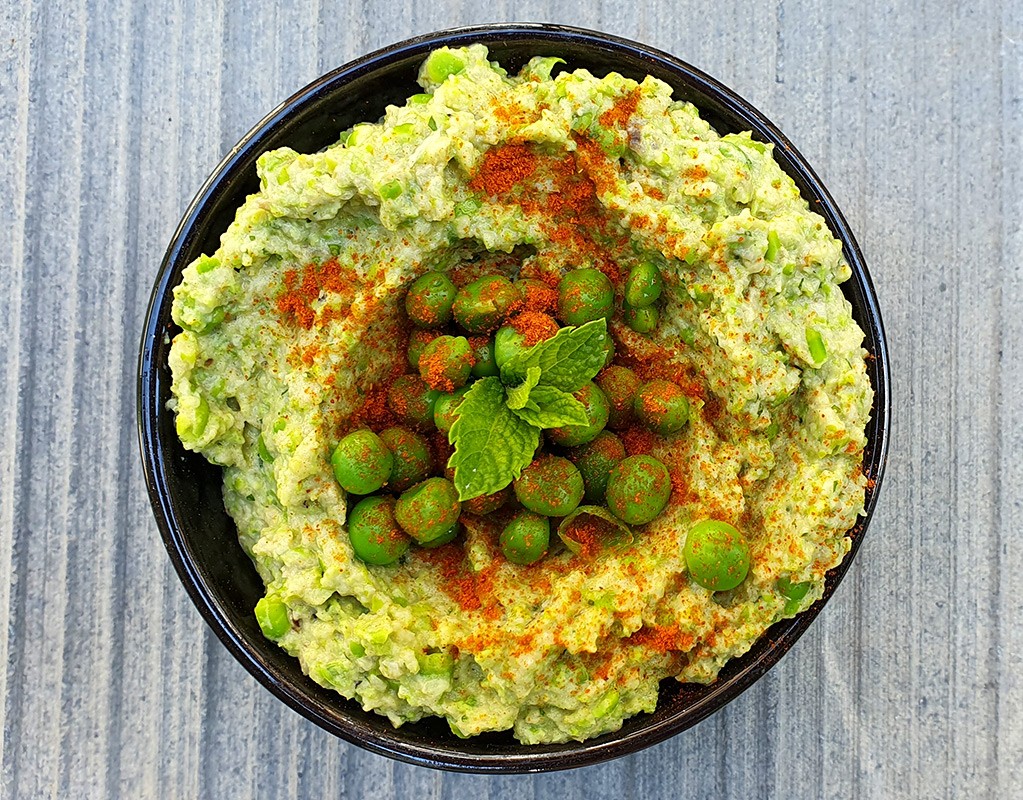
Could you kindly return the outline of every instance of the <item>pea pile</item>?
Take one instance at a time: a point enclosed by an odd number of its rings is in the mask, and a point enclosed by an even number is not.
[[[434,430],[448,435],[458,415],[459,404],[475,379],[499,375],[503,364],[521,352],[557,334],[562,326],[579,326],[595,320],[611,318],[615,310],[615,289],[610,280],[597,269],[581,268],[565,273],[555,288],[533,278],[510,279],[502,274],[484,275],[458,288],[447,274],[429,271],[410,285],[404,304],[411,327],[407,355],[410,372],[395,378],[388,390],[387,405],[401,425],[378,430],[360,429],[343,436],[330,458],[337,482],[350,494],[361,496],[348,513],[349,534],[355,555],[368,564],[393,564],[415,544],[429,549],[456,539],[462,511],[480,515],[495,514],[501,526],[500,549],[510,563],[532,564],[548,553],[553,525],[578,509],[598,507],[626,525],[643,525],[663,513],[673,488],[667,467],[652,455],[629,455],[618,433],[638,424],[662,437],[680,432],[688,422],[689,403],[680,386],[665,380],[644,381],[630,368],[614,362],[613,344],[602,371],[573,395],[584,406],[587,423],[546,429],[532,461],[507,488],[460,502],[450,471],[435,462],[427,436]],[[623,285],[623,319],[635,332],[648,333],[656,327],[663,284],[659,269],[649,262],[632,268]]]

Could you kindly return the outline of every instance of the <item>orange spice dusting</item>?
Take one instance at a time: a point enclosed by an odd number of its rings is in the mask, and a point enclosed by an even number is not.
[[[508,192],[518,183],[533,174],[536,168],[537,157],[523,144],[506,144],[492,148],[485,153],[479,168],[469,183],[470,189],[492,196]]]
[[[634,426],[618,433],[621,439],[626,451],[629,456],[640,455],[649,455],[660,440],[655,434],[643,428]]]
[[[606,128],[626,126],[637,108],[640,97],[640,92],[637,88],[624,97],[617,100],[612,106],[599,117],[600,124]]]
[[[667,652],[682,649],[680,638],[680,630],[677,624],[667,626],[646,626],[637,631],[630,637],[630,641],[635,644],[645,646],[658,652]]]
[[[523,309],[539,312],[552,313],[556,307],[558,295],[556,289],[539,283],[529,282],[526,286],[525,295],[521,304]],[[557,276],[551,275],[551,279],[557,280]]]
[[[676,466],[669,471],[672,486],[671,499],[671,503],[675,505],[681,505],[694,502],[698,499],[698,495],[691,490],[685,476],[680,468]]]
[[[560,330],[557,323],[549,314],[533,311],[525,311],[512,318],[508,324],[524,337],[524,345],[528,347],[533,346],[554,336]]]
[[[444,392],[453,392],[455,387],[453,381],[444,374],[447,362],[446,353],[438,351],[420,356],[419,362],[420,372],[426,382],[431,388]]]
[[[351,301],[357,276],[353,271],[344,268],[333,258],[320,265],[308,264],[303,267],[301,274],[295,269],[286,270],[283,275],[283,287],[276,299],[276,307],[283,319],[292,321],[304,329],[311,329],[318,320],[312,304],[318,300],[324,292],[341,295],[342,299]],[[319,321],[321,326],[339,318],[342,312],[336,307],[324,308]]]

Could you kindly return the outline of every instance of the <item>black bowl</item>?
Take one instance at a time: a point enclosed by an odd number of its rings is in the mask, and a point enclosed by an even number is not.
[[[380,50],[325,75],[279,106],[234,147],[194,198],[170,243],[153,292],[141,344],[138,391],[139,434],[146,479],[157,522],[172,561],[193,602],[227,648],[263,685],[294,709],[332,733],[375,752],[420,765],[475,772],[533,772],[578,767],[631,753],[689,728],[740,694],[775,664],[811,624],[848,569],[873,512],[885,464],[889,430],[889,364],[879,308],[863,257],[843,216],[822,183],[784,135],[756,109],[717,81],[666,53],[610,35],[554,25],[513,24],[462,28],[423,36]],[[456,738],[441,720],[428,720],[394,729],[387,720],[319,686],[302,673],[298,661],[263,637],[251,610],[264,591],[262,583],[237,541],[235,526],[223,509],[220,469],[182,448],[166,405],[170,396],[169,351],[175,328],[171,320],[172,288],[180,281],[182,269],[202,252],[211,253],[246,195],[258,189],[254,163],[261,152],[284,145],[310,153],[336,141],[339,132],[356,122],[378,119],[388,104],[399,104],[418,89],[414,81],[420,61],[435,47],[464,45],[475,41],[488,45],[492,57],[514,72],[532,55],[557,55],[566,59],[568,68],[584,67],[599,75],[614,71],[638,79],[649,73],[673,86],[676,98],[690,100],[720,133],[750,130],[757,139],[776,144],[775,157],[842,243],[854,276],[842,287],[866,336],[869,375],[875,394],[863,469],[871,481],[866,497],[866,514],[852,530],[852,552],[829,574],[822,600],[796,618],[774,625],[745,656],[729,663],[712,686],[681,685],[670,679],[662,683],[657,711],[628,719],[620,731],[581,743],[523,746],[506,733],[484,735],[465,740]]]

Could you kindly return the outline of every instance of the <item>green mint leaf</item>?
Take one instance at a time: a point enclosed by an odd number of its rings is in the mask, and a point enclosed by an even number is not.
[[[507,404],[510,409],[514,410],[522,408],[526,405],[530,395],[531,390],[539,383],[541,375],[541,368],[532,366],[527,369],[525,378],[523,382],[517,386],[507,388]]]
[[[458,415],[449,433],[449,441],[455,445],[455,451],[447,463],[454,471],[454,483],[461,501],[498,491],[513,481],[530,462],[539,443],[540,433],[538,428],[520,419],[505,403],[505,388],[498,377],[485,377],[475,382],[463,398],[458,408]]]
[[[569,425],[585,425],[588,421],[585,406],[571,394],[541,383],[533,388],[524,407],[511,410],[521,420],[539,428],[551,428]]]
[[[553,337],[517,354],[502,365],[501,378],[506,385],[516,385],[524,380],[530,367],[539,367],[541,371],[540,384],[552,386],[564,392],[574,392],[593,379],[604,365],[611,340],[604,319],[598,319],[577,327],[564,327]]]

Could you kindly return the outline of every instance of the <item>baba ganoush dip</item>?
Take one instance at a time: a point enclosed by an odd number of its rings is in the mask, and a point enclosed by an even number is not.
[[[173,295],[172,408],[183,445],[223,468],[225,505],[267,590],[254,611],[265,634],[296,658],[312,679],[400,725],[435,714],[460,737],[509,728],[523,744],[580,740],[618,729],[629,716],[654,710],[662,679],[709,684],[728,660],[743,654],[773,623],[800,613],[821,596],[826,572],[845,556],[868,482],[861,469],[871,397],[860,330],[838,285],[852,275],[839,243],[772,157],[772,147],[743,134],[720,135],[662,81],[564,70],[558,58],[537,56],[512,76],[477,46],[433,51],[419,71],[423,91],[314,154],[279,148],[258,159],[260,190],[246,198],[215,252],[190,263]]]

